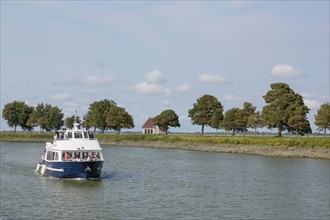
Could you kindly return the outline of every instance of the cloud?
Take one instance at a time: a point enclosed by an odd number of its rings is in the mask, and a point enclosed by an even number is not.
[[[67,93],[60,93],[58,94],[57,94],[50,96],[50,100],[51,99],[55,101],[63,101],[67,100],[71,98],[71,95]]]
[[[322,104],[327,102],[327,101],[329,97],[320,95],[313,94],[305,92],[304,91],[301,95],[303,96],[304,102],[308,108],[313,109],[319,109]]]
[[[231,82],[224,76],[218,75],[213,75],[208,73],[204,73],[202,74],[197,78],[198,82],[208,84],[227,84]]]
[[[300,71],[296,69],[292,66],[287,64],[280,64],[275,66],[274,66],[270,73],[272,75],[278,77],[294,78],[298,78],[302,76],[303,75]]]
[[[90,75],[82,82],[86,85],[91,86],[110,86],[119,81],[119,79],[117,77],[113,76],[104,76]]]
[[[142,94],[151,95],[163,94],[164,92],[164,88],[158,84],[145,82],[141,82],[132,87],[134,91]]]
[[[180,92],[188,92],[192,91],[192,87],[190,85],[186,84],[182,84],[178,86],[177,86],[175,90],[175,91]]]
[[[146,81],[146,82],[151,83],[166,83],[167,81],[163,76],[161,72],[157,70],[153,70],[153,71],[146,73],[145,77]]]
[[[225,94],[227,95],[223,95],[222,98],[223,100],[236,104],[243,104],[243,102],[247,100],[246,98],[239,96],[237,96],[233,94]]]
[[[169,106],[170,105],[170,101],[169,100],[165,100],[160,103],[162,107],[163,106]]]
[[[304,102],[306,106],[310,109],[316,109],[320,108],[320,107],[322,103],[320,101],[311,99],[304,99]]]
[[[72,79],[68,79],[64,78],[62,79],[61,79],[57,81],[54,82],[54,84],[61,85],[72,85],[73,84],[73,80]]]

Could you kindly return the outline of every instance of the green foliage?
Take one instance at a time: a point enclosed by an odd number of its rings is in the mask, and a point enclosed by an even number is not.
[[[308,133],[310,128],[306,122],[307,118],[306,116],[309,110],[305,105],[303,101],[302,96],[292,90],[287,84],[283,83],[272,83],[271,86],[271,90],[266,93],[263,97],[266,103],[262,111],[262,118],[264,122],[268,128],[278,128],[278,136],[282,136],[282,131],[287,130],[290,132],[295,131],[301,134]],[[296,118],[290,120],[293,121],[301,120],[303,126],[298,126],[292,127],[292,122],[291,125],[289,122],[290,118],[294,116],[294,112],[296,114],[299,109],[300,118]]]
[[[133,117],[123,108],[112,105],[114,106],[109,107],[106,114],[106,119],[107,127],[117,131],[119,135],[121,129],[125,128],[129,129],[134,128],[134,124]]]
[[[71,117],[67,117],[64,122],[64,126],[69,129],[70,129],[74,127],[75,119],[77,123],[81,123],[80,118],[79,120],[79,116],[72,115]]]
[[[14,134],[16,131],[17,126],[22,126],[20,127],[24,130],[31,130],[32,128],[33,127],[28,124],[28,122],[30,115],[33,111],[33,107],[28,106],[28,105],[21,101],[14,101],[5,105],[3,110],[2,117],[6,120],[9,127],[14,127]]]
[[[329,103],[325,103],[321,105],[320,109],[318,109],[317,113],[315,116],[315,121],[314,123],[317,127],[318,125],[318,130],[322,131],[322,130],[324,131],[324,135],[326,135],[326,129],[330,130],[330,105]]]
[[[193,104],[193,108],[188,110],[188,117],[190,117],[193,124],[201,125],[202,127],[201,133],[203,134],[204,132],[204,126],[211,126],[212,118],[214,113],[218,110],[217,114],[219,114],[219,112],[223,113],[223,107],[216,97],[207,94],[197,99],[197,102]]]
[[[87,118],[89,122],[89,126],[93,126],[94,128],[94,133],[97,128],[101,130],[103,132],[102,133],[107,129],[109,128],[106,121],[108,108],[112,106],[116,106],[116,104],[114,101],[106,99],[99,101],[90,104],[88,113]]]
[[[53,108],[53,106],[49,104],[39,103],[36,107],[33,112],[30,116],[28,123],[29,124],[33,127],[39,126],[41,130],[42,131],[47,130],[45,131],[57,130],[61,128],[64,124],[63,118],[64,114],[61,112],[62,110],[55,106]]]
[[[220,108],[218,109],[216,109],[212,117],[210,122],[210,126],[215,129],[219,129],[221,128],[221,124],[224,118],[223,114],[223,110]]]
[[[165,131],[165,134],[168,134],[169,127],[180,127],[179,118],[175,111],[168,109],[169,110],[165,110],[155,117],[154,120],[155,124],[157,124],[161,130]]]
[[[232,108],[225,112],[224,118],[222,123],[222,127],[227,131],[232,131],[232,135],[234,135],[236,131],[241,131],[243,130],[241,120],[242,116],[242,111],[238,108]]]
[[[263,127],[264,125],[263,126],[263,121],[261,117],[261,115],[259,111],[258,111],[256,112],[255,112],[248,117],[248,127],[253,128],[254,130],[255,136],[256,134],[257,128],[259,127]]]

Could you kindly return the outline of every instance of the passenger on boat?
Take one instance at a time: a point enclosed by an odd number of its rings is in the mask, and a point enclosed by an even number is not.
[[[59,135],[58,131],[56,131],[54,135],[54,142],[58,139]]]
[[[63,138],[63,133],[62,131],[59,135],[58,140],[62,140]]]
[[[64,160],[70,160],[71,158],[71,154],[70,154],[67,152],[65,152],[64,156]]]

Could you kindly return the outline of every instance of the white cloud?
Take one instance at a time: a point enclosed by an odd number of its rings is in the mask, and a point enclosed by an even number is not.
[[[72,79],[62,78],[64,79],[61,79],[57,81],[54,82],[55,84],[60,85],[70,85],[74,82],[73,81]]]
[[[90,75],[82,82],[86,85],[91,86],[110,86],[117,82],[118,82],[118,78],[114,76],[104,76]]]
[[[166,80],[163,76],[161,72],[157,70],[153,70],[153,71],[146,73],[145,78],[148,83],[165,83],[166,81]]]
[[[304,102],[306,106],[310,109],[319,109],[322,103],[320,101],[311,99],[304,99]]]
[[[292,66],[287,64],[280,64],[275,66],[274,66],[270,73],[271,75],[279,77],[296,78],[298,78],[302,76],[302,72],[296,69]]]
[[[243,102],[247,100],[246,98],[239,96],[237,96],[233,94],[225,94],[227,95],[223,95],[222,98],[223,100],[234,103],[235,104],[243,104]]]
[[[218,75],[213,75],[208,73],[204,73],[200,75],[197,80],[199,80],[197,81],[201,83],[212,84],[227,84],[231,82],[224,76]]]
[[[165,100],[160,103],[162,107],[163,106],[167,106],[170,105],[170,101],[169,100]]]
[[[134,91],[142,94],[151,95],[161,94],[165,92],[164,91],[163,87],[159,85],[154,83],[142,82],[134,86],[133,89]]]
[[[321,105],[322,104],[326,102],[329,98],[329,97],[321,95],[308,93],[309,92],[303,92],[301,95],[303,96],[304,102],[307,106],[308,108],[313,109],[319,109]]]
[[[192,89],[190,85],[186,84],[182,84],[178,86],[177,86],[175,91],[180,92],[190,92]]]
[[[71,95],[67,93],[59,93],[61,94],[57,94],[50,96],[50,100],[51,99],[55,101],[63,101],[67,100],[71,98]]]

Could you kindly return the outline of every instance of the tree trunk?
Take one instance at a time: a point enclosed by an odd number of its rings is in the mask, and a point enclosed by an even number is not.
[[[278,135],[276,136],[281,137],[282,135],[282,128],[283,127],[279,126],[278,131]]]
[[[326,137],[326,127],[324,130],[324,137]]]
[[[202,124],[201,133],[204,134],[204,124]]]
[[[16,133],[16,131],[17,125],[14,125],[14,129],[13,132]]]
[[[256,136],[257,128],[255,126],[254,132],[254,136]]]

